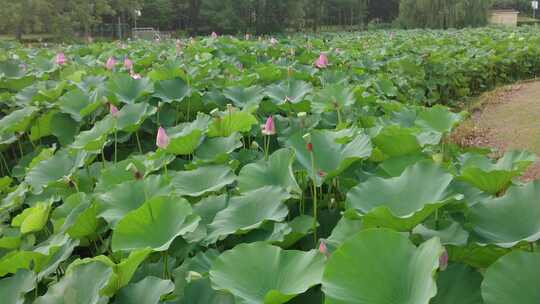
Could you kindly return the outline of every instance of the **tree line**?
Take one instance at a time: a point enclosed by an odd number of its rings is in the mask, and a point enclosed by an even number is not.
[[[16,0],[0,0],[0,33],[10,33],[20,38],[25,33],[48,33],[64,37],[73,35],[90,36],[105,25],[123,24],[129,27],[153,27],[163,31],[181,31],[191,35],[208,33],[213,31],[233,34],[244,33],[263,34],[290,31],[320,30],[325,28],[336,29],[363,29],[369,24],[411,28],[419,27],[436,28],[448,28],[486,25],[490,8],[518,8],[526,11],[529,0]]]

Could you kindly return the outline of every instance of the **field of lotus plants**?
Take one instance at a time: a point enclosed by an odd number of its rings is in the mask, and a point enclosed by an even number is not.
[[[13,43],[0,43],[0,302],[7,304],[102,304],[106,303],[259,304],[301,303],[416,304],[540,304],[540,256],[537,247],[540,236],[540,182],[521,183],[519,177],[536,158],[528,152],[510,151],[495,159],[489,150],[457,147],[448,136],[468,114],[454,110],[468,97],[504,83],[535,77],[540,71],[540,33],[534,28],[508,29],[483,29],[452,31],[414,31],[343,33],[272,38],[213,36],[182,40],[117,42],[80,45],[25,46]]]

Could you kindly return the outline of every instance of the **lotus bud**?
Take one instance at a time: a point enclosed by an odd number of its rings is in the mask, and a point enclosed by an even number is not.
[[[270,44],[274,46],[275,45],[278,43],[278,40],[273,37],[270,39]]]
[[[212,32],[211,35],[212,38],[214,39],[218,38],[218,34],[216,32]]]
[[[57,54],[55,60],[56,64],[61,65],[62,65],[66,64],[66,60],[67,61],[64,53],[62,52]]]
[[[323,53],[321,53],[319,57],[315,62],[315,66],[320,69],[325,68],[328,66],[329,62],[327,56]]]
[[[319,247],[319,252],[320,252],[327,257],[329,257],[329,255],[330,255],[326,245],[324,241],[321,241]]]
[[[160,127],[159,127],[156,139],[156,144],[159,148],[164,149],[166,149],[168,146],[170,142],[170,140],[164,128]]]
[[[130,59],[126,57],[124,61],[124,65],[125,69],[130,70],[130,72],[133,68],[133,63]]]
[[[265,124],[262,129],[262,134],[269,136],[274,135],[276,134],[276,130],[273,118],[271,115],[267,120]]]
[[[116,60],[113,57],[109,57],[106,63],[106,69],[110,70],[114,70],[113,69],[116,64]]]
[[[114,105],[110,103],[109,106],[109,111],[111,115],[115,118],[117,118],[119,114],[119,112],[118,108]]]
[[[439,258],[439,269],[440,271],[444,271],[447,269],[448,265],[449,256],[447,251],[445,248],[444,251]]]

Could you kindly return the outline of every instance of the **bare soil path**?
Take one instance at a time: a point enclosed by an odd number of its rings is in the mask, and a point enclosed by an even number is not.
[[[483,95],[478,100],[469,110],[471,118],[457,129],[455,139],[464,146],[492,147],[502,152],[517,149],[530,151],[540,156],[540,81],[532,81],[504,87]],[[540,179],[540,161],[530,167],[522,179],[526,180]]]

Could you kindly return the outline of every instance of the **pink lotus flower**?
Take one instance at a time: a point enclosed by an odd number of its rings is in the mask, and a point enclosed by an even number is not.
[[[447,251],[445,248],[444,251],[440,257],[439,258],[439,267],[440,271],[443,271],[447,269],[448,265],[449,256]]]
[[[118,117],[119,113],[119,111],[117,107],[112,104],[109,104],[109,109],[110,113],[114,118]]]
[[[159,148],[164,149],[166,149],[168,146],[170,142],[170,140],[164,128],[160,127],[159,127],[156,140],[156,144]]]
[[[212,32],[211,35],[211,37],[215,39],[218,38],[218,34],[216,32]]]
[[[273,37],[270,39],[270,44],[274,46],[274,45],[278,44],[278,40]]]
[[[276,130],[272,115],[271,117],[270,115],[267,120],[265,125],[263,126],[262,130],[262,134],[269,136],[274,135],[276,134]]]
[[[64,53],[62,52],[57,54],[55,60],[56,64],[61,65],[67,64],[66,63],[67,61]]]
[[[329,252],[325,243],[323,242],[325,241],[321,241],[319,247],[319,251],[327,257],[329,256]]]
[[[116,65],[116,61],[113,57],[109,57],[106,63],[106,68],[109,70],[113,70],[114,66]]]
[[[130,59],[126,57],[124,61],[124,67],[128,70],[133,70],[133,63]]]
[[[319,57],[315,62],[315,66],[320,69],[325,68],[328,66],[329,62],[327,56],[323,53],[321,53]]]

